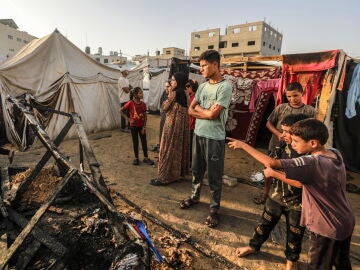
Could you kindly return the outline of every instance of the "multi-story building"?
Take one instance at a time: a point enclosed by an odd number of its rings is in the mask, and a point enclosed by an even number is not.
[[[21,48],[32,40],[37,38],[31,35],[24,31],[19,31],[17,26],[13,19],[0,19],[0,62],[4,61],[18,52]]]
[[[174,57],[179,58],[185,58],[185,50],[180,48],[174,47],[166,47],[168,48],[163,48],[163,52],[162,53],[161,58],[170,58]]]
[[[201,53],[209,49],[214,49],[219,51],[223,58],[238,56],[268,56],[281,54],[281,50],[283,35],[264,21],[257,22],[247,23],[227,27],[224,35],[220,35],[220,28],[211,29],[193,32],[191,34],[191,40],[190,57],[195,60],[199,57]]]
[[[110,51],[110,55],[103,55],[101,46],[98,49],[98,53],[94,54],[91,54],[90,47],[86,47],[85,50],[86,54],[88,55],[97,61],[103,64],[114,64],[121,65],[127,63],[127,58],[122,56],[120,51],[120,53],[119,53],[116,51]]]

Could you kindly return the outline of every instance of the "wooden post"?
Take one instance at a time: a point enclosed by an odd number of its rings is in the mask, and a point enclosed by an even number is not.
[[[37,240],[51,250],[57,255],[62,257],[63,256],[67,253],[67,248],[60,243],[58,242],[50,236],[44,233],[40,228],[36,227],[31,231],[31,235]],[[9,209],[9,214],[10,220],[17,224],[20,228],[24,228],[28,223],[28,220],[20,214],[16,212],[16,211],[10,208]]]
[[[113,201],[112,200],[100,170],[100,165],[97,160],[94,154],[89,142],[82,124],[82,122],[78,114],[74,113],[73,114],[73,120],[75,124],[78,135],[86,158],[93,176],[93,179],[97,187],[107,198],[111,203]]]

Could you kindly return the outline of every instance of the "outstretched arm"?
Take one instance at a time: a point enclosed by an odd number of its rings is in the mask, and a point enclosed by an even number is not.
[[[275,170],[271,168],[267,167],[263,172],[264,172],[265,177],[272,177],[277,179],[290,185],[298,188],[302,188],[302,183],[296,180],[286,178],[286,177],[285,173]]]
[[[252,156],[255,159],[261,163],[266,167],[277,168],[281,168],[282,166],[279,160],[274,159],[263,153],[257,150],[246,143],[242,141],[227,137],[227,138],[230,142],[228,144],[230,148],[237,149],[242,149]]]

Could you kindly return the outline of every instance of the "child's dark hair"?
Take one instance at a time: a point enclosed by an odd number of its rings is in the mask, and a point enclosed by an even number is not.
[[[308,119],[307,119],[296,122],[290,129],[290,134],[297,136],[301,138],[305,141],[313,140],[317,140],[319,141],[321,145],[325,145],[328,139],[329,135],[327,127],[320,121],[316,119],[312,118]]]
[[[208,61],[210,63],[217,62],[219,67],[220,67],[220,55],[218,51],[214,50],[208,50],[204,52],[200,55],[200,56],[198,60],[200,61],[203,60]]]
[[[290,83],[288,86],[287,84],[286,91],[300,91],[298,92],[303,93],[303,89],[302,85],[298,82],[292,82],[294,83]]]
[[[304,114],[291,114],[284,117],[280,124],[286,126],[290,127],[296,123],[297,122],[306,119],[311,118],[308,115]]]
[[[133,100],[136,95],[141,91],[143,90],[139,87],[137,87],[133,88],[130,92],[130,100]]]
[[[198,87],[198,82],[195,80],[191,80],[191,79],[186,83],[185,87],[189,86],[191,87],[193,92],[195,93],[197,91]]]

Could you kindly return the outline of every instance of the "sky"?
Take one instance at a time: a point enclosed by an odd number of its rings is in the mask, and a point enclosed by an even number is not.
[[[91,53],[97,53],[98,47],[102,47],[103,54],[108,55],[110,51],[120,51],[129,58],[137,54],[147,54],[154,55],[158,48],[161,52],[163,47],[177,47],[185,49],[188,54],[190,46],[191,32],[215,28],[220,28],[223,34],[227,26],[264,20],[283,34],[282,54],[301,53],[338,49],[343,49],[349,56],[360,57],[360,33],[359,26],[360,0],[286,0],[278,0],[274,1],[266,0],[195,0],[94,0],[0,0],[0,19],[14,19],[20,30],[40,38],[53,32],[56,28],[73,43],[83,51],[87,45],[91,47]]]

